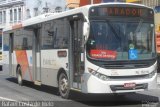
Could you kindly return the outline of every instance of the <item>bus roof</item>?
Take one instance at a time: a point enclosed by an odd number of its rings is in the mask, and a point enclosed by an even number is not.
[[[60,18],[76,14],[81,13],[82,13],[87,16],[88,16],[88,11],[85,10],[89,10],[90,7],[96,6],[111,5],[126,5],[137,6],[144,7],[152,9],[153,8],[148,7],[144,5],[132,3],[128,3],[114,2],[114,3],[112,2],[110,3],[104,3],[89,5],[84,6],[77,8],[62,12],[58,13],[48,13],[37,16],[26,20],[21,23],[16,24],[7,26],[3,29],[3,31],[7,31],[19,28],[28,26],[33,25],[47,21]]]

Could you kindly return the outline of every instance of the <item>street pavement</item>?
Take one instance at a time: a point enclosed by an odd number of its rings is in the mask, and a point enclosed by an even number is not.
[[[128,94],[124,96],[108,95],[85,94],[74,92],[72,92],[72,96],[71,98],[67,100],[62,98],[58,95],[58,91],[57,88],[50,87],[46,86],[37,86],[33,84],[30,82],[24,82],[26,83],[22,86],[20,86],[17,84],[17,80],[15,78],[11,78],[3,74],[5,73],[1,72],[0,73],[0,101],[11,101],[24,103],[26,104],[25,100],[26,101],[50,101],[52,102],[51,105],[54,101],[54,106],[51,107],[107,107],[105,106],[114,107],[160,107],[159,101],[160,97],[160,74],[158,74],[158,79],[157,77],[158,84],[158,88],[154,90],[139,92],[135,94]]]

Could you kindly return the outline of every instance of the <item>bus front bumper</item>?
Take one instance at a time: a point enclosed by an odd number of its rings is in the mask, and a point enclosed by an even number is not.
[[[148,78],[144,79],[144,78],[139,79],[127,80],[122,79],[120,80],[112,80],[104,81],[88,73],[87,73],[82,76],[82,92],[85,93],[103,93],[101,94],[108,93],[124,93],[135,92],[147,90],[156,89],[157,87],[157,73],[155,73],[155,74],[152,78]],[[129,83],[134,83],[135,85],[135,87],[128,88],[124,87],[124,84],[131,84]]]

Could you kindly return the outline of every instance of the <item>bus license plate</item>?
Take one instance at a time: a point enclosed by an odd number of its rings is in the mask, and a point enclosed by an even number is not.
[[[136,86],[136,84],[134,83],[124,83],[124,88],[135,88]]]

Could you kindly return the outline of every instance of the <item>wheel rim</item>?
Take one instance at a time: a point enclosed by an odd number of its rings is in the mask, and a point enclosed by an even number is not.
[[[68,90],[68,81],[67,77],[63,74],[60,79],[59,85],[60,91],[60,92],[63,96],[67,94]]]

